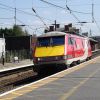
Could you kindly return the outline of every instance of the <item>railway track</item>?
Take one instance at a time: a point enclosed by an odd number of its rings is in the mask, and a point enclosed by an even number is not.
[[[33,67],[34,66],[28,66],[28,67],[16,69],[8,70],[9,71],[0,72],[0,93],[4,92],[10,89],[14,88],[14,84],[16,84],[16,83],[29,78],[32,77],[36,76],[38,74],[34,72]]]
[[[42,72],[38,75],[35,71],[34,73],[33,66],[29,66],[27,67],[26,67],[15,69],[10,70],[6,71],[0,72],[0,94],[15,88],[29,83],[33,82],[48,76],[58,72],[62,70],[66,69],[66,67],[64,65],[63,68],[59,69],[56,70],[56,67],[53,68],[52,66],[53,69],[52,70],[50,66],[50,68],[48,67],[49,69],[42,70],[44,71]],[[92,58],[94,58],[100,55],[100,50],[96,50],[98,51],[93,52],[93,54]]]

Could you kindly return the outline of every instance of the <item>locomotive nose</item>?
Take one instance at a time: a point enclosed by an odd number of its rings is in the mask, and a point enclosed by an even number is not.
[[[35,53],[35,57],[47,57],[56,56],[60,56],[64,54],[64,45],[60,46],[56,46],[50,47],[40,47],[42,48],[38,47],[36,48]]]

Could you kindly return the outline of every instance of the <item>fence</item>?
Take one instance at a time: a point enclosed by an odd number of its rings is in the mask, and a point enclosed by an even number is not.
[[[18,60],[31,59],[32,59],[32,55],[30,51],[31,50],[22,49],[24,50],[14,50],[6,51],[5,56],[5,62],[13,62],[14,60],[15,55],[16,56],[20,59]],[[2,59],[0,59],[0,63],[2,63]]]

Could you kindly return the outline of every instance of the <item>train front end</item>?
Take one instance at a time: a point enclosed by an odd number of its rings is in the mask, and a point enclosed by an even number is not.
[[[35,66],[36,65],[43,65],[52,64],[56,64],[65,63],[64,48],[65,50],[65,34],[53,32],[54,33],[49,32],[51,33],[46,33],[46,34],[39,37],[38,36],[37,43],[35,51],[33,61]]]

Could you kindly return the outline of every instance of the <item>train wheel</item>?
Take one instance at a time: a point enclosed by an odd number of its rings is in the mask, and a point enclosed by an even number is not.
[[[71,65],[69,64],[65,66],[68,68],[66,69],[70,68]]]
[[[93,59],[91,58],[93,57],[89,57],[89,60]]]
[[[89,56],[86,60],[87,62],[89,60]]]
[[[77,64],[80,64],[80,60],[79,61],[78,59]]]
[[[41,67],[37,65],[34,65],[33,69],[35,73],[36,72],[39,73],[40,71],[40,69]]]
[[[75,60],[72,64],[72,67],[77,65],[77,62]]]

